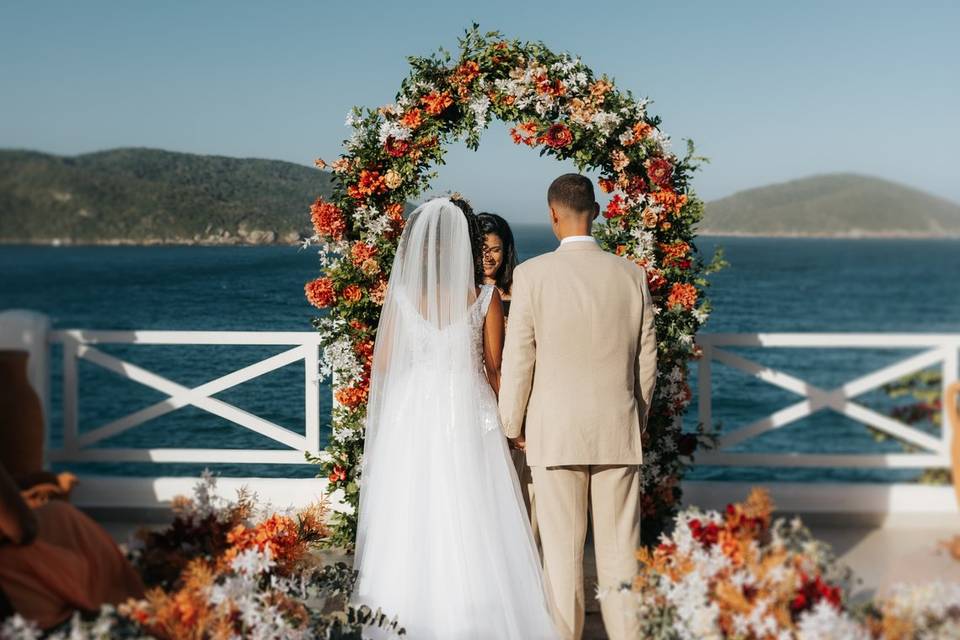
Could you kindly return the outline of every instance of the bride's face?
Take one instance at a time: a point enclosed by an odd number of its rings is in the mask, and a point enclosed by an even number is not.
[[[483,243],[483,262],[484,276],[490,279],[494,279],[503,262],[503,243],[501,238],[496,233],[489,233],[485,235]]]

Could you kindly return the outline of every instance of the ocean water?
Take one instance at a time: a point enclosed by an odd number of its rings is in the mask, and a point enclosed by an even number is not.
[[[314,311],[302,297],[302,284],[317,274],[316,254],[287,247],[57,247],[0,246],[0,309],[29,308],[49,314],[56,328],[106,329],[308,331]],[[708,257],[721,244],[731,265],[711,278],[712,313],[706,332],[960,332],[960,241],[704,238],[697,244]],[[288,347],[105,345],[102,350],[187,386],[194,386],[277,353]],[[103,447],[282,448],[278,443],[188,406],[105,441]],[[902,450],[896,442],[877,442],[865,427],[828,411],[743,443],[738,451],[859,453]],[[736,349],[739,354],[785,371],[822,387],[829,388],[918,352],[900,349],[852,350]],[[304,420],[302,367],[293,364],[215,396],[301,434]],[[714,366],[714,418],[726,432],[795,402],[797,397],[718,364]],[[80,430],[86,431],[164,398],[161,394],[80,361]],[[698,467],[691,473],[694,478],[760,481],[906,481],[916,476],[915,470],[783,469]],[[195,474],[204,465],[99,463],[65,465],[75,471],[135,475]],[[223,465],[205,465],[225,475],[312,476],[315,470],[308,465]],[[522,259],[555,249],[556,241],[545,227],[518,226],[515,231]],[[50,437],[56,446],[61,439],[59,348],[54,346]],[[881,391],[861,396],[862,403],[885,412],[892,404]],[[323,424],[327,426],[331,395],[325,386],[321,395]],[[696,397],[685,425],[696,425]]]

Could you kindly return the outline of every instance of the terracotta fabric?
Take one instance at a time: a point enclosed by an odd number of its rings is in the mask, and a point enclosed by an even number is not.
[[[8,541],[0,543],[0,586],[17,613],[46,629],[65,621],[76,610],[96,611],[103,604],[117,604],[133,597],[143,597],[143,587],[138,576],[107,532],[79,510],[64,501],[53,500],[34,510],[38,523],[38,535],[32,543],[24,546],[16,545]]]

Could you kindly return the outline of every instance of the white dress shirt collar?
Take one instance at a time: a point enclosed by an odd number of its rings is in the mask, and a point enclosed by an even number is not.
[[[596,243],[594,236],[584,235],[580,236],[568,236],[562,239],[560,243],[562,247],[562,245],[575,242],[591,242]]]

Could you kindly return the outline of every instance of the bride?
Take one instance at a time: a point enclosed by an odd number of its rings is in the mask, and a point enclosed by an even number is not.
[[[367,417],[355,567],[359,572],[354,601],[396,616],[410,638],[486,638],[531,640],[557,637],[547,607],[539,562],[506,441],[501,431],[496,400],[504,332],[503,312],[497,287],[483,284],[481,236],[473,213],[464,201],[438,197],[420,206],[411,215],[400,240],[377,333]]]

